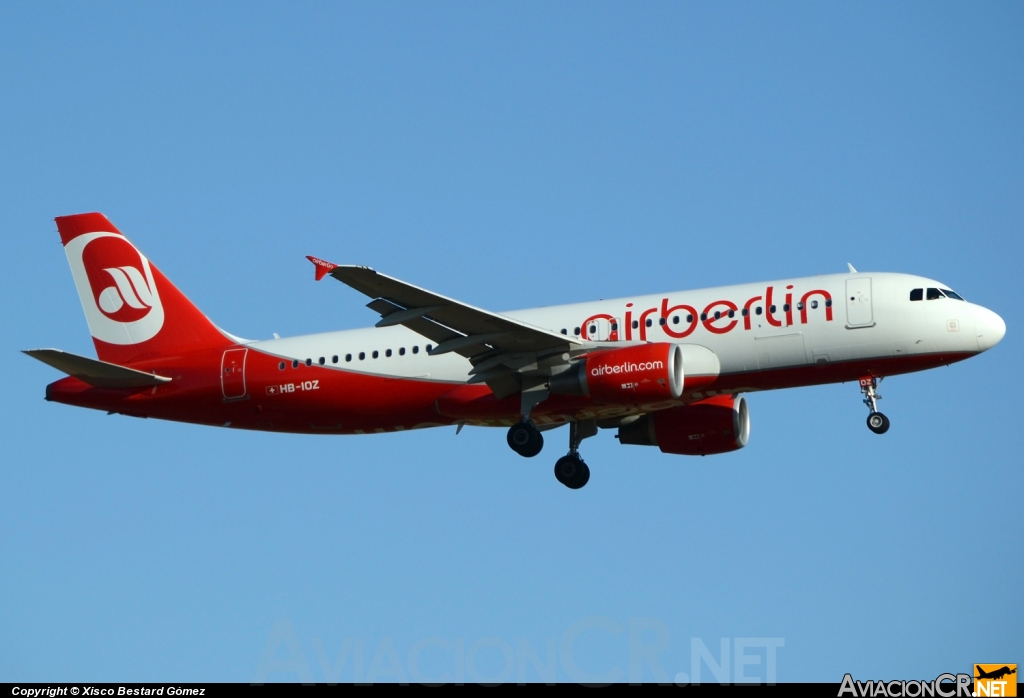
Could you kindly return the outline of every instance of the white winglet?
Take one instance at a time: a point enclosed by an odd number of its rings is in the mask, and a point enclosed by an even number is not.
[[[855,274],[858,273],[851,263],[848,262],[847,264],[850,272]]]

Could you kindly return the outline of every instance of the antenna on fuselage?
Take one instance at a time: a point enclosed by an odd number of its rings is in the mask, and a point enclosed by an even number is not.
[[[849,272],[854,274],[858,273],[851,263],[848,262],[847,264],[849,271]]]

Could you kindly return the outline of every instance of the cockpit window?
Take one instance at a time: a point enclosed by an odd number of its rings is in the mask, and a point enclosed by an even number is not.
[[[940,290],[936,288],[927,288],[927,300],[934,300],[942,298],[943,296]]]
[[[941,289],[942,293],[947,297],[953,299],[964,301],[964,299],[959,295],[951,290],[947,289]]]
[[[919,301],[923,300],[923,288],[918,288],[910,291],[909,301]]]

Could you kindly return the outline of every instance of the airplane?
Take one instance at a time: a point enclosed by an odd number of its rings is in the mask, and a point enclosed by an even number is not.
[[[86,213],[55,218],[99,360],[50,348],[24,352],[68,375],[46,387],[46,400],[120,414],[239,429],[312,434],[375,434],[431,427],[507,427],[507,444],[519,455],[532,458],[542,451],[546,431],[568,424],[568,452],[555,463],[556,480],[573,490],[587,485],[591,471],[578,452],[582,440],[612,428],[621,444],[654,446],[669,454],[702,456],[736,451],[749,443],[750,419],[745,392],[856,381],[869,411],[867,426],[876,434],[886,433],[891,423],[877,408],[879,382],[885,377],[950,365],[988,350],[1004,338],[1005,324],[995,312],[965,300],[942,282],[903,273],[842,273],[495,313],[429,291],[362,266],[337,265],[311,255],[316,281],[330,276],[372,299],[366,306],[380,316],[374,327],[257,341],[238,338],[211,323],[102,213]]]
[[[979,679],[992,679],[997,680],[1017,672],[1015,667],[1011,669],[1010,666],[1005,665],[1000,668],[990,672],[986,672],[976,665],[977,674],[974,678]]]

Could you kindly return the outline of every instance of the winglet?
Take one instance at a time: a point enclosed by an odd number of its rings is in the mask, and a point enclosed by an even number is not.
[[[306,258],[315,265],[315,280],[319,281],[332,270],[340,266],[313,256],[307,256]]]
[[[852,264],[848,262],[847,264],[848,266],[849,272],[854,274],[859,273],[853,266]]]

